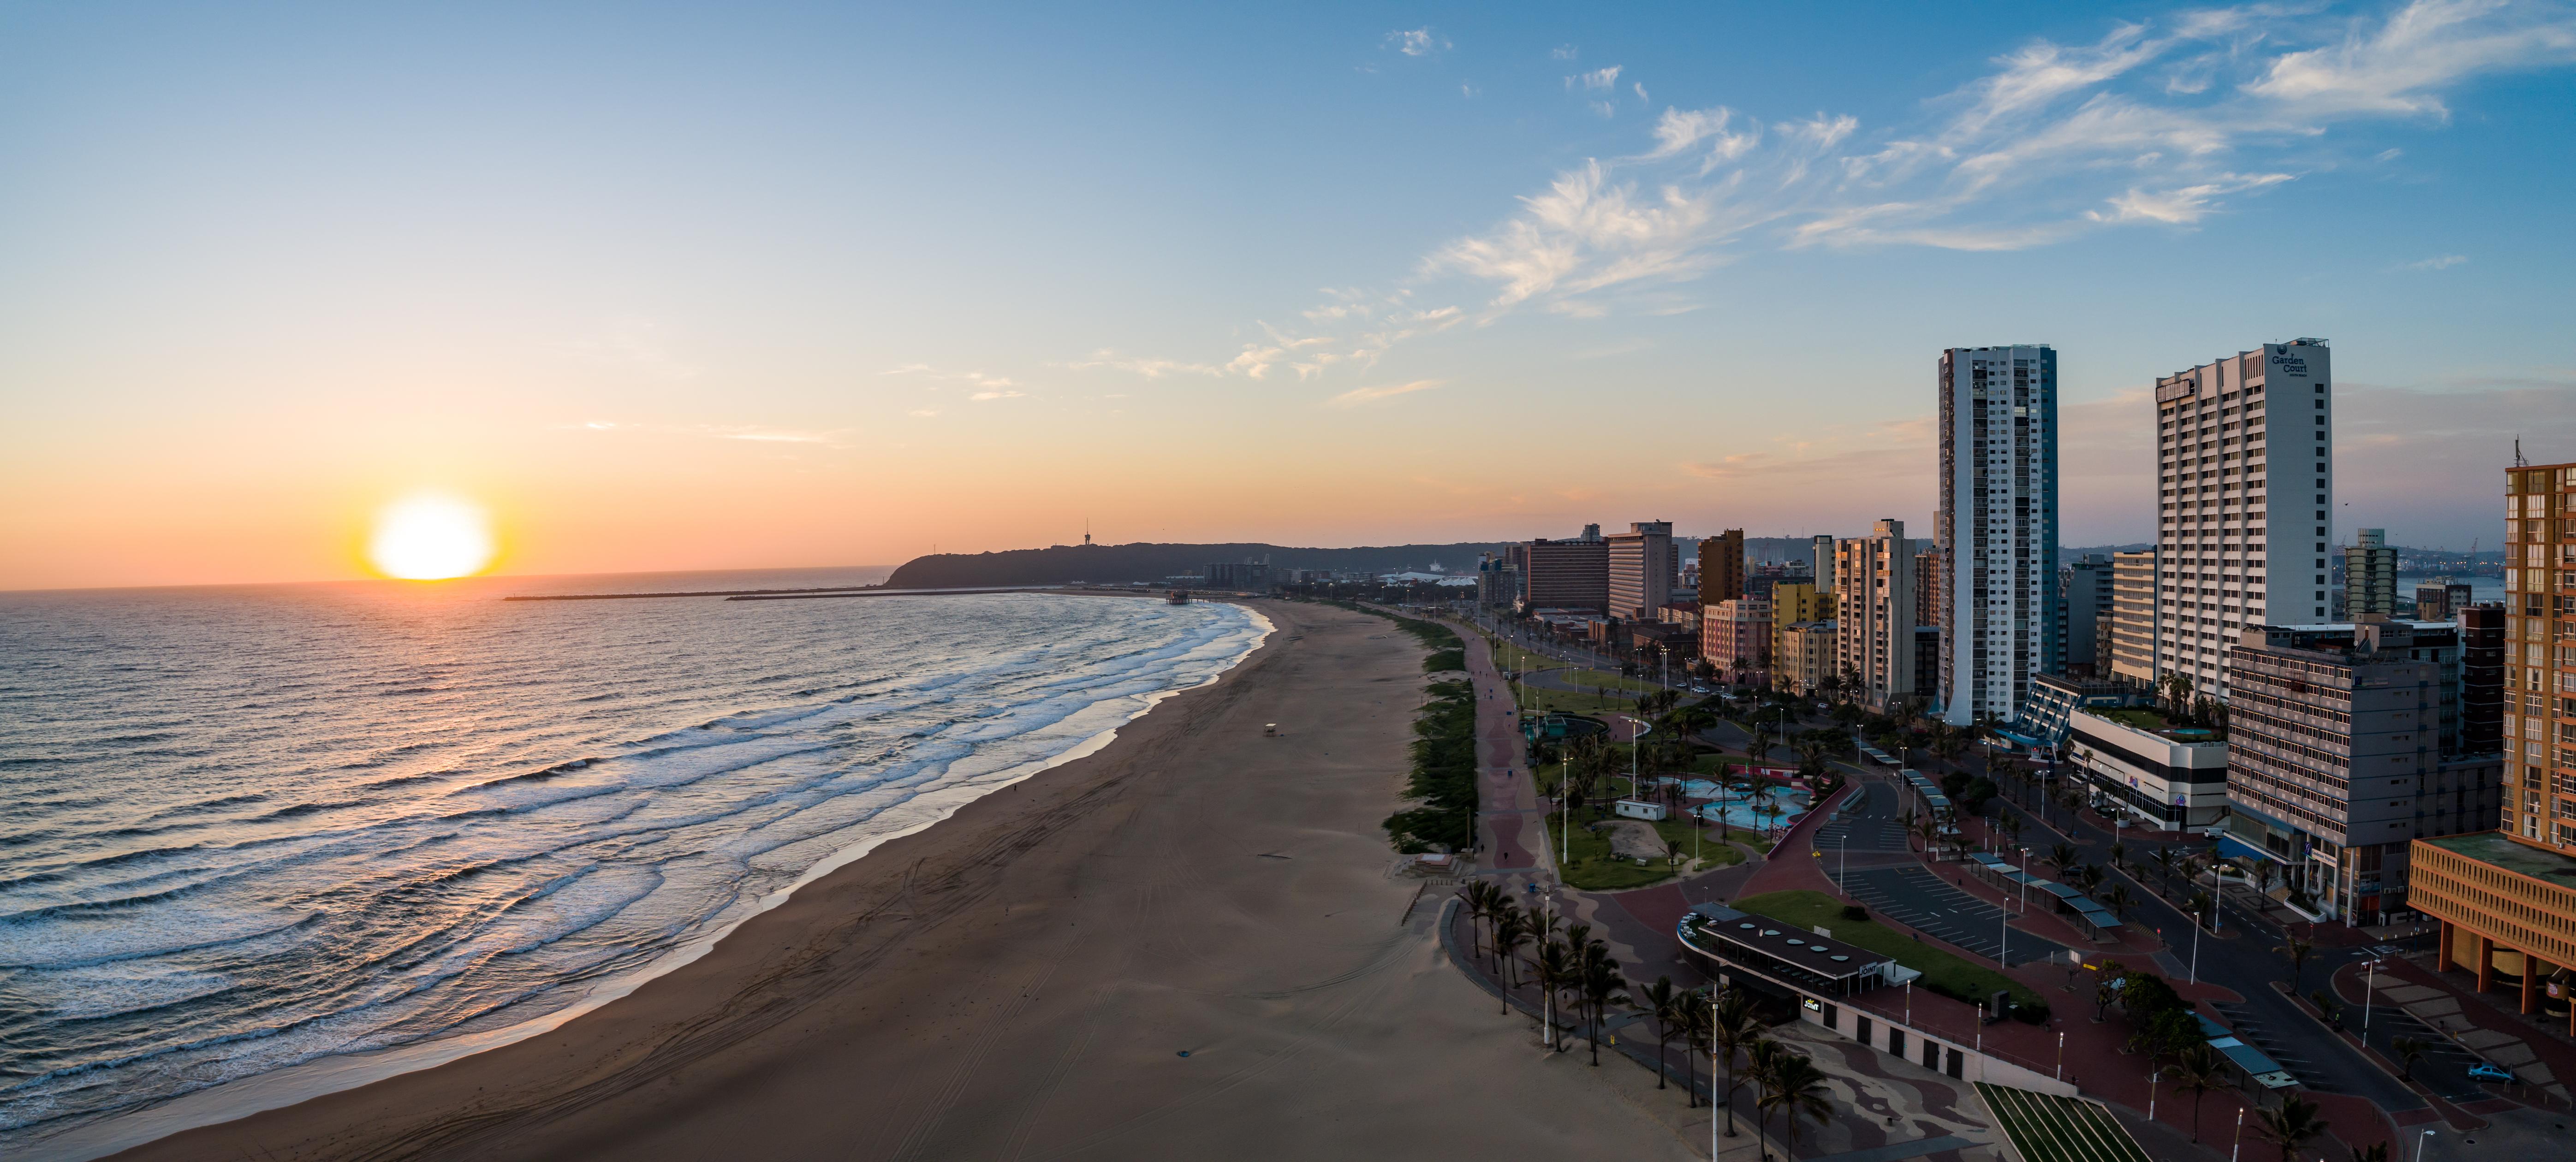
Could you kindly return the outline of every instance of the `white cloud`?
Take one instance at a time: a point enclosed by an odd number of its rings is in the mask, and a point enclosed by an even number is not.
[[[1412,30],[1403,30],[1387,33],[1386,43],[1405,55],[1415,57],[1432,55],[1452,47],[1451,43],[1434,35],[1429,26]]]
[[[2274,173],[2254,175],[2224,174],[2215,180],[2177,188],[2149,192],[2135,187],[2109,199],[2111,212],[2091,211],[2087,216],[2093,220],[2108,223],[2152,221],[2178,225],[2194,224],[2209,213],[2220,196],[2292,180],[2292,175]]]
[[[1438,388],[1447,381],[1441,380],[1419,380],[1401,384],[1357,388],[1332,397],[1326,401],[1326,406],[1345,408],[1376,402],[1407,394]]]
[[[961,382],[980,388],[999,389],[1019,386],[1007,376],[992,375],[976,370],[943,370],[927,364],[914,363],[900,366],[878,373],[883,376],[901,376],[922,378],[936,381]]]
[[[1651,98],[1641,82],[1632,82],[1632,88],[1641,102],[1651,102]]]
[[[1223,369],[1210,364],[1159,358],[1126,357],[1111,349],[1101,349],[1087,359],[1062,363],[1058,366],[1076,370],[1107,369],[1124,371],[1152,380],[1181,374],[1216,376],[1223,373]]]
[[[2371,30],[2356,22],[2337,43],[2282,55],[2247,90],[2312,116],[2355,113],[2448,116],[2439,89],[2470,76],[2512,68],[2565,63],[2576,58],[2576,27],[2564,6],[2555,4],[2512,4],[2494,0],[2415,0]]]
[[[2466,263],[2470,260],[2466,256],[2455,254],[2446,254],[2406,264],[2403,269],[2425,271],[2441,270]]]
[[[1566,44],[1551,50],[1551,58],[1558,60],[1575,60],[1579,54],[1577,47],[1571,44]]]
[[[1568,90],[1601,91],[1607,90],[1614,86],[1622,70],[1622,66],[1613,66],[1565,77],[1565,86]]]
[[[968,398],[974,402],[988,402],[1005,399],[1026,398],[1025,393],[1013,390],[1003,391],[982,391],[971,394]]]

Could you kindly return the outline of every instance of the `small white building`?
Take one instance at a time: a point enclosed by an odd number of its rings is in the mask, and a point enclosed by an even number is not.
[[[2194,830],[2218,825],[2227,813],[2228,745],[2206,729],[2168,727],[2155,711],[2146,709],[2081,708],[2071,715],[2062,754],[2072,778],[2079,780],[2099,810],[2158,830]]]
[[[1622,799],[1615,802],[1614,811],[1619,816],[1657,822],[1668,818],[1668,809],[1662,804],[1648,801],[1629,799]]]

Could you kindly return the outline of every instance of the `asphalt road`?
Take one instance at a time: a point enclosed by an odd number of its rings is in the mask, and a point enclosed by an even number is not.
[[[1964,892],[1919,865],[1850,870],[1845,879],[1846,892],[1888,918],[1986,958],[1995,960],[1999,951],[2009,955],[2009,964],[2018,966],[2061,956],[2066,946],[2017,930],[2005,935],[2005,912]]]

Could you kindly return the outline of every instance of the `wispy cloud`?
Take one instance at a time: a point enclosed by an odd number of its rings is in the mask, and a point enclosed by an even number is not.
[[[2442,270],[2469,262],[2466,256],[2455,254],[2446,254],[2405,264],[2403,269],[2422,271]]]
[[[1009,399],[1026,398],[1026,393],[1014,390],[1005,390],[993,391],[989,390],[972,393],[968,398],[972,402],[988,402]]]
[[[1007,376],[993,375],[977,370],[943,370],[926,364],[914,363],[900,366],[878,373],[883,376],[915,377],[933,381],[960,382],[976,387],[990,389],[1005,389],[1020,386]]]
[[[1391,32],[1386,36],[1386,43],[1405,56],[1420,57],[1437,54],[1452,47],[1450,42],[1435,35],[1429,27]]]
[[[1124,356],[1112,349],[1103,349],[1093,353],[1088,359],[1057,364],[1071,370],[1110,369],[1128,372],[1152,379],[1184,374],[1213,376],[1223,374],[1223,369],[1211,364],[1169,359]]]
[[[2000,251],[2048,245],[2107,228],[2189,229],[2245,199],[2369,154],[2353,123],[2442,120],[2446,94],[2480,75],[2576,63],[2576,15],[2564,4],[2513,5],[2489,0],[2416,0],[2357,21],[2304,9],[2248,5],[2114,25],[2090,43],[2030,42],[1998,54],[1986,76],[1925,101],[1919,121],[1872,129],[1836,112],[1764,123],[1733,108],[1665,109],[1639,155],[1571,167],[1496,226],[1437,247],[1422,263],[1423,275],[1460,274],[1489,286],[1488,313],[1529,305],[1572,316],[1603,313],[1605,295],[1703,274],[1747,248],[1903,246]],[[1608,91],[1620,75],[1616,66],[1565,77],[1568,91]]]
[[[758,425],[685,424],[627,421],[590,420],[582,423],[562,426],[570,429],[611,434],[672,436],[758,443],[811,445],[840,447],[847,432],[843,430],[801,430]]]
[[[702,369],[679,358],[666,348],[657,336],[659,328],[651,322],[638,319],[624,319],[614,323],[598,334],[559,342],[555,346],[560,353],[592,364],[640,374],[659,380],[682,381],[697,378]]]
[[[1577,58],[1579,54],[1577,46],[1570,44],[1564,44],[1550,51],[1552,59],[1561,60],[1572,60]]]
[[[1614,86],[1622,70],[1621,66],[1615,65],[1565,77],[1565,86],[1568,90],[1599,91],[1607,90]]]
[[[1332,397],[1325,402],[1328,407],[1346,408],[1377,402],[1412,393],[1434,389],[1443,385],[1445,380],[1418,380],[1402,384],[1357,388]]]

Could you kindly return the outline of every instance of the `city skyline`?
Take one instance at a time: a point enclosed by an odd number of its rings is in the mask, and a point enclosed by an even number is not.
[[[2576,19],[2565,6],[2427,2],[2303,10],[2025,7],[1969,23],[1893,5],[1870,13],[1669,11],[1606,29],[1469,9],[1233,13],[1210,25],[1125,15],[1083,24],[1004,7],[962,27],[788,5],[725,18],[665,13],[605,27],[569,13],[187,13],[141,23],[86,9],[11,13],[0,151],[17,179],[0,196],[0,407],[0,589],[362,577],[372,514],[423,489],[459,494],[490,511],[507,574],[896,563],[917,555],[1099,540],[1343,545],[1515,540],[1636,513],[1686,529],[1859,533],[1884,516],[1932,528],[1938,436],[1923,369],[1943,347],[2046,341],[2063,355],[2061,540],[2084,545],[2155,539],[2154,380],[2258,343],[2322,335],[2342,350],[2337,453],[2376,465],[2338,490],[2331,528],[2377,527],[2404,545],[2467,549],[2493,505],[2474,483],[2521,438],[2535,461],[2576,449],[2576,342],[2554,320],[2575,242],[2553,213],[2571,166]]]

